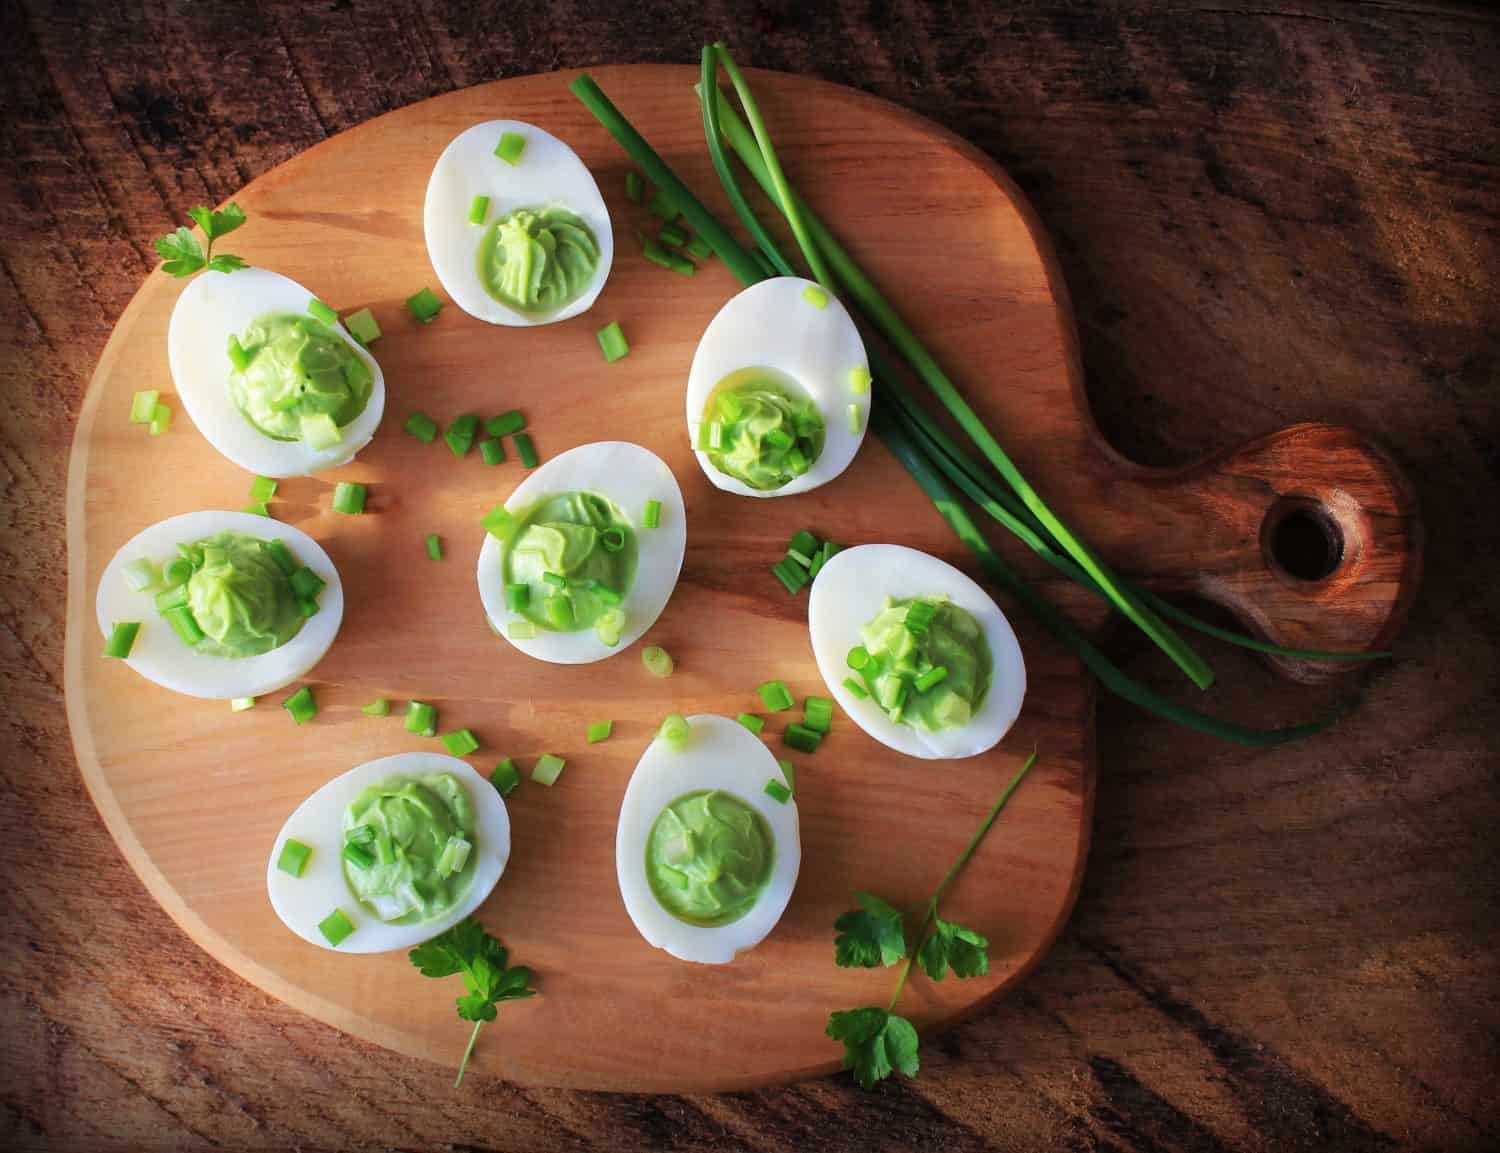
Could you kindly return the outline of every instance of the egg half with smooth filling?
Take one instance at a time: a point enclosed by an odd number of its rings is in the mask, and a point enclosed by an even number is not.
[[[902,753],[927,759],[962,758],[983,753],[999,742],[1018,718],[1026,689],[1026,671],[1018,641],[1004,613],[984,589],[953,566],[918,549],[874,543],[840,551],[822,567],[813,584],[807,612],[812,645],[821,676],[844,711],[873,738]]]
[[[760,943],[775,927],[790,900],[800,868],[801,848],[796,799],[779,802],[765,792],[767,782],[784,780],[778,762],[762,741],[735,720],[711,714],[687,717],[687,738],[679,748],[659,734],[644,752],[631,777],[621,805],[616,838],[617,878],[626,910],[647,943],[685,961],[720,965]]]
[[[336,315],[296,281],[267,269],[249,268],[230,273],[205,270],[188,283],[175,304],[168,330],[169,364],[177,393],[193,423],[218,452],[240,467],[268,477],[303,476],[348,462],[372,439],[384,412],[384,378],[376,359],[345,330]]]
[[[463,760],[442,754],[425,752],[398,754],[366,762],[326,783],[298,806],[284,824],[272,847],[265,877],[274,912],[294,933],[317,946],[349,953],[372,953],[408,948],[436,936],[469,915],[489,896],[505,869],[511,849],[508,811],[498,791]]]
[[[816,488],[838,477],[852,462],[867,432],[870,401],[868,359],[859,333],[843,304],[815,283],[796,277],[777,277],[760,282],[735,295],[713,318],[700,340],[690,369],[686,395],[687,424],[697,459],[711,483],[723,490],[751,497],[786,496]]]
[[[477,576],[482,603],[492,628],[528,656],[559,664],[587,663],[609,657],[630,645],[656,622],[675,589],[686,548],[686,513],[680,489],[669,467],[652,452],[630,442],[606,441],[573,447],[531,472],[504,503],[485,518],[487,532],[479,555]]]
[[[317,542],[297,528],[260,515],[226,511],[202,511],[171,517],[140,532],[122,546],[104,569],[95,595],[99,629],[109,637],[117,624],[131,622],[140,625],[124,661],[147,679],[181,694],[214,699],[253,697],[276,690],[307,674],[325,654],[339,631],[343,609],[342,584],[333,563]]]
[[[433,167],[424,202],[424,231],[430,261],[446,292],[460,308],[476,318],[496,325],[531,326],[563,320],[589,310],[604,285],[612,266],[613,240],[609,213],[592,175],[569,145],[536,126],[521,121],[495,120],[472,126],[448,144]]]

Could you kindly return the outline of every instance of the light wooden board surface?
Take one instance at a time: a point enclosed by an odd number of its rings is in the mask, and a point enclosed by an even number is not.
[[[642,212],[623,198],[624,157],[554,75],[504,81],[413,105],[320,145],[250,185],[238,198],[251,220],[227,248],[298,279],[341,312],[370,305],[387,333],[375,348],[388,380],[386,432],[338,473],[283,483],[274,513],[318,537],[340,568],[349,601],[340,640],[311,678],[322,712],[301,730],[270,700],[249,714],[171,696],[101,658],[92,607],[95,579],[115,549],[139,528],[180,511],[243,505],[249,477],[216,455],[185,419],[157,441],[124,420],[132,390],[169,385],[164,334],[179,284],[153,274],[119,321],[79,418],[69,479],[69,719],[85,781],[129,861],[173,918],[216,958],[299,1009],[381,1044],[452,1064],[466,1040],[447,987],[420,980],[402,955],[353,959],[309,947],[281,928],[263,895],[263,862],[282,819],[318,784],[366,758],[431,745],[357,712],[374,695],[436,701],[446,727],[471,726],[486,744],[475,766],[554,751],[570,761],[556,789],[525,785],[510,800],[516,840],[510,870],[480,916],[540,976],[541,997],[507,1009],[480,1043],[479,1067],[525,1083],[682,1092],[750,1086],[829,1069],[839,1054],[821,1032],[829,1009],[885,1001],[892,974],[834,968],[831,922],[859,886],[904,904],[924,898],[1024,754],[1035,744],[1042,760],[949,900],[947,913],[991,935],[992,974],[982,980],[914,983],[902,1004],[921,1028],[951,1020],[1014,983],[1039,959],[1067,916],[1082,873],[1093,793],[1092,689],[1074,659],[1017,616],[1031,684],[1023,720],[995,754],[945,766],[909,762],[874,744],[843,718],[816,757],[799,757],[805,868],[787,915],[766,944],[728,968],[684,966],[636,937],[614,891],[613,820],[633,763],[663,713],[755,709],[754,684],[779,675],[801,696],[818,688],[800,600],[788,599],[768,571],[789,534],[804,525],[847,543],[894,539],[962,561],[957,544],[898,466],[873,442],[840,481],[799,499],[749,503],[715,491],[697,471],[680,424],[681,389],[698,333],[737,286],[715,261],[689,281],[633,257],[629,232]],[[756,81],[787,155],[810,158],[793,177],[837,225],[1053,501],[1131,568],[1217,596],[1279,637],[1340,646],[1368,645],[1391,630],[1415,581],[1414,525],[1403,485],[1357,437],[1311,425],[1178,475],[1145,474],[1101,451],[1081,397],[1069,306],[1029,213],[993,166],[939,130],[886,104],[817,82],[767,74]],[[670,682],[648,679],[634,650],[592,667],[562,668],[528,661],[485,629],[473,576],[480,513],[521,479],[515,461],[494,469],[403,436],[398,425],[416,407],[439,418],[525,406],[543,457],[585,441],[625,435],[661,454],[675,470],[689,506],[689,551],[677,594],[647,642],[664,644],[680,662]],[[421,238],[421,199],[431,164],[448,140],[475,120],[503,116],[536,121],[572,143],[600,179],[622,249],[608,286],[589,316],[529,332],[487,327],[451,307],[425,329],[406,318],[400,301],[432,277]],[[716,207],[691,91],[690,68],[602,68],[599,81],[672,165]],[[1344,501],[1346,561],[1328,582],[1295,583],[1264,561],[1261,521],[1278,496],[1327,492]],[[342,478],[371,484],[369,516],[346,519],[329,511],[331,485]],[[593,331],[618,318],[633,344],[627,360],[603,366]],[[1102,618],[1074,589],[1052,590],[1089,624]],[[585,747],[587,721],[614,718],[612,741]],[[421,542],[428,531],[444,535],[449,558],[429,563]]]

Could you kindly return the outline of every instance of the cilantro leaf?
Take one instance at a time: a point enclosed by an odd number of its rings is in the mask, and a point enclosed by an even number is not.
[[[983,975],[988,972],[987,938],[964,926],[934,917],[934,929],[921,946],[917,959],[924,972],[934,981],[942,980],[950,968],[958,978],[965,978]]]
[[[907,955],[907,946],[901,913],[879,898],[868,893],[856,892],[855,896],[861,908],[843,913],[835,920],[834,927],[838,934],[835,941],[835,962],[842,967],[863,967],[892,966]]]
[[[844,1043],[844,1066],[852,1071],[860,1086],[868,1090],[897,1070],[909,1078],[915,1076],[919,1067],[917,1031],[908,1020],[879,1007],[869,1006],[831,1013],[825,1035]]]
[[[203,251],[196,238],[187,227],[178,227],[175,231],[160,237],[155,242],[156,251],[163,259],[163,269],[171,275],[179,277],[189,275],[203,267],[205,263]]]

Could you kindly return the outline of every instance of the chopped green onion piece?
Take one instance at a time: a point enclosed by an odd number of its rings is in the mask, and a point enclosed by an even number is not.
[[[639,232],[638,236],[643,254],[647,260],[659,266],[683,275],[695,275],[696,267],[690,260],[676,252],[664,247],[654,239]]]
[[[154,436],[162,435],[170,426],[173,409],[165,404],[158,401],[149,424],[149,435]]]
[[[722,422],[716,421],[707,422],[707,439],[709,450],[716,451],[723,449],[724,427]]]
[[[808,530],[804,529],[797,532],[791,539],[787,547],[787,554],[793,556],[806,567],[811,565],[813,554],[817,552],[820,546],[817,537]]]
[[[796,786],[795,779],[795,767],[789,760],[778,758],[777,762],[779,767],[783,773],[787,786],[794,791]]]
[[[529,620],[522,620],[511,621],[507,628],[507,635],[512,639],[533,639],[537,634],[537,626]]]
[[[369,869],[376,864],[376,856],[359,843],[346,842],[343,846],[341,853],[343,859],[359,870],[364,871]]]
[[[773,778],[767,780],[763,791],[777,802],[783,804],[787,803],[792,798],[792,791],[780,781]]]
[[[765,722],[763,718],[757,715],[742,712],[737,714],[736,721],[752,733],[758,735],[762,732]]]
[[[426,737],[434,736],[436,732],[437,710],[434,705],[416,700],[409,700],[403,728],[406,732]]]
[[[283,573],[289,576],[302,567],[288,546],[281,539],[273,539],[266,544],[267,551]]]
[[[680,750],[687,745],[690,735],[690,724],[681,713],[671,713],[664,720],[660,727],[658,735],[673,749]]]
[[[821,310],[827,307],[828,295],[821,287],[809,283],[802,292],[802,299],[817,309]]]
[[[669,197],[663,189],[657,188],[648,202],[648,209],[667,224],[674,222],[680,214],[679,210],[672,204]]]
[[[253,502],[243,507],[240,511],[254,515],[265,517],[270,517],[271,515],[268,504],[264,502]]]
[[[472,850],[472,844],[464,838],[456,835],[450,835],[436,863],[437,871],[440,876],[450,876],[463,871]]]
[[[267,502],[275,496],[278,488],[278,481],[272,478],[256,475],[250,487],[250,499],[254,502]]]
[[[497,465],[504,462],[506,457],[502,441],[497,438],[485,439],[480,444],[481,458],[486,465]]]
[[[128,657],[141,627],[140,622],[116,622],[113,626],[103,652],[104,657],[112,659],[124,659]]]
[[[937,608],[936,604],[928,601],[915,601],[908,606],[903,622],[905,629],[915,635],[922,635],[927,632],[936,614]]]
[[[512,166],[518,164],[526,147],[527,139],[524,135],[508,131],[503,133],[495,149],[494,154],[503,161]]]
[[[449,755],[459,757],[467,755],[477,750],[481,745],[470,729],[464,728],[443,734],[441,738],[443,744]]]
[[[539,784],[546,786],[551,786],[557,781],[565,765],[564,759],[551,754],[544,754],[538,760],[532,770],[532,779]]]
[[[481,519],[481,523],[489,535],[494,536],[503,543],[508,543],[519,529],[521,522],[501,505],[497,505]]]
[[[594,630],[598,639],[609,648],[618,645],[623,633],[626,622],[625,614],[619,608],[610,608],[595,619]]]
[[[346,843],[352,843],[367,847],[376,843],[377,832],[372,826],[363,824],[353,826],[346,831],[345,836]]]
[[[567,587],[567,582],[566,577],[559,573],[548,571],[544,571],[542,575],[543,580],[548,584],[557,588],[562,589]]]
[[[443,555],[441,537],[437,534],[428,534],[425,539],[426,552],[430,560],[439,561],[443,560]]]
[[[182,641],[189,646],[193,646],[203,639],[204,635],[189,607],[185,603],[167,609],[162,613]]]
[[[914,683],[919,692],[927,692],[947,678],[948,672],[946,666],[938,665],[917,676]]]
[[[467,413],[455,418],[450,427],[450,431],[456,432],[460,436],[472,440],[478,433],[480,421],[478,415]]]
[[[508,610],[515,612],[519,612],[525,609],[530,603],[530,585],[523,583],[506,583],[504,587],[505,604]]]
[[[624,357],[629,352],[629,346],[618,321],[613,321],[597,331],[596,336],[605,360],[612,363]]]
[[[783,680],[770,680],[758,686],[757,692],[768,710],[775,712],[782,711],[792,707],[794,703],[794,698]]]
[[[491,783],[503,797],[509,796],[520,783],[520,775],[511,757],[505,757],[499,763],[489,778]]]
[[[413,317],[423,324],[429,323],[436,317],[443,307],[442,301],[427,286],[406,299],[406,306]]]
[[[860,671],[867,667],[871,659],[869,652],[860,644],[850,649],[847,655],[846,660],[847,666],[856,671]]]
[[[668,224],[659,229],[656,238],[660,244],[673,248],[681,248],[688,242],[688,233],[681,228],[673,224]]]
[[[857,365],[848,371],[848,382],[851,393],[858,395],[864,395],[869,393],[872,380],[871,373],[866,365]]]
[[[320,932],[330,945],[336,947],[355,931],[355,925],[342,909],[337,908],[317,924]]]
[[[845,688],[854,696],[858,699],[868,699],[869,694],[866,688],[860,681],[852,677],[846,677],[842,682]]]
[[[283,701],[283,707],[289,712],[296,724],[300,726],[315,717],[318,710],[310,686],[304,686]]]
[[[252,358],[252,353],[242,345],[236,334],[231,333],[227,340],[226,351],[235,372],[243,373],[248,369]]]
[[[821,560],[824,565],[835,555],[843,550],[843,546],[831,541],[825,541],[822,546],[821,555]],[[818,567],[822,567],[821,563]]]
[[[472,431],[466,433],[463,427],[457,421],[445,431],[443,438],[455,458],[462,458],[472,449],[474,441],[474,435]]]
[[[686,250],[689,254],[699,259],[707,259],[713,255],[713,249],[709,243],[699,236],[694,236],[687,245]]]
[[[231,711],[236,713],[249,710],[254,708],[257,698],[252,696],[246,697],[237,697],[231,699]]]
[[[674,662],[671,656],[665,649],[658,646],[650,646],[642,650],[642,662],[649,673],[659,678],[668,678],[674,670]]]
[[[643,514],[643,527],[647,529],[656,529],[660,526],[661,503],[658,499],[647,500]]]
[[[298,601],[298,609],[301,615],[305,618],[309,618],[317,614],[318,608],[317,602],[309,598],[300,598]]]
[[[361,712],[366,715],[378,717],[383,717],[388,715],[390,711],[390,701],[385,698],[378,698],[372,702],[361,707]]]
[[[168,563],[163,570],[162,587],[168,589],[176,588],[186,583],[193,573],[193,566],[190,560],[179,557]],[[273,541],[272,545],[279,545],[281,541]],[[272,556],[277,556],[273,547]],[[297,564],[294,559],[293,566]]]
[[[422,413],[418,412],[410,415],[405,422],[403,426],[406,432],[425,443],[431,443],[437,435],[438,426],[431,418]]]
[[[829,698],[817,696],[808,696],[804,702],[804,713],[803,726],[825,735],[830,730],[833,713],[833,702]]]
[[[333,447],[342,441],[342,432],[331,416],[326,413],[303,413],[299,419],[301,439],[311,448],[316,451],[322,451]]]
[[[339,323],[338,313],[315,297],[309,300],[306,310],[312,316],[328,325],[337,327]]]
[[[490,197],[482,195],[475,195],[472,200],[468,215],[468,223],[478,225],[482,225],[485,221],[490,202]]]
[[[162,394],[158,388],[149,388],[130,397],[130,424],[151,424],[151,417],[156,414],[156,403]]]
[[[362,483],[348,482],[340,482],[336,485],[332,503],[333,511],[348,515],[358,515],[364,512],[368,487]]]
[[[642,197],[643,189],[643,181],[639,173],[632,169],[627,171],[625,175],[625,192],[627,199],[633,203],[639,203]]]
[[[811,753],[815,752],[821,740],[821,734],[817,731],[799,723],[794,722],[788,725],[783,735],[784,742],[789,746],[802,752]]]
[[[586,738],[588,744],[598,743],[609,738],[612,732],[612,720],[591,722],[587,727]]]
[[[790,557],[785,557],[771,568],[772,570],[790,594],[794,595],[801,591],[809,582],[810,578],[807,570],[797,563]]]
[[[539,460],[531,438],[527,433],[519,433],[514,436],[513,441],[523,466],[528,469],[535,468]]]
[[[155,594],[153,599],[155,607],[159,612],[165,614],[169,609],[187,605],[188,595],[185,584],[176,584]]]
[[[289,582],[293,590],[300,598],[313,599],[326,587],[326,582],[316,573],[307,566],[303,566],[290,575]]]
[[[300,878],[312,853],[311,847],[293,838],[288,838],[283,844],[277,859],[277,869],[295,878]]]
[[[605,552],[618,553],[624,548],[626,541],[624,530],[618,526],[612,525],[602,530],[599,534],[599,541]]]
[[[367,346],[381,336],[381,330],[371,310],[367,307],[343,317],[343,322],[348,331],[362,344]]]
[[[850,403],[847,407],[847,426],[850,433],[857,435],[863,430],[863,414],[861,405],[857,403]]]
[[[134,592],[150,591],[161,583],[162,574],[155,562],[145,557],[139,557],[127,563],[122,570],[122,576],[128,588]]]
[[[486,431],[493,437],[497,438],[523,431],[526,426],[526,420],[521,410],[511,410],[486,420],[485,425]]]

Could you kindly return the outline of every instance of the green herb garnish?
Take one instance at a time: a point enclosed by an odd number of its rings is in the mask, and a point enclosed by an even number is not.
[[[163,261],[162,270],[175,277],[186,277],[205,268],[216,271],[228,273],[248,267],[247,262],[237,255],[223,253],[214,257],[213,246],[215,240],[241,227],[247,218],[236,202],[231,202],[224,210],[213,210],[206,206],[195,206],[189,210],[189,215],[202,231],[207,241],[206,249],[201,246],[190,228],[182,226],[156,239],[155,249]]]

